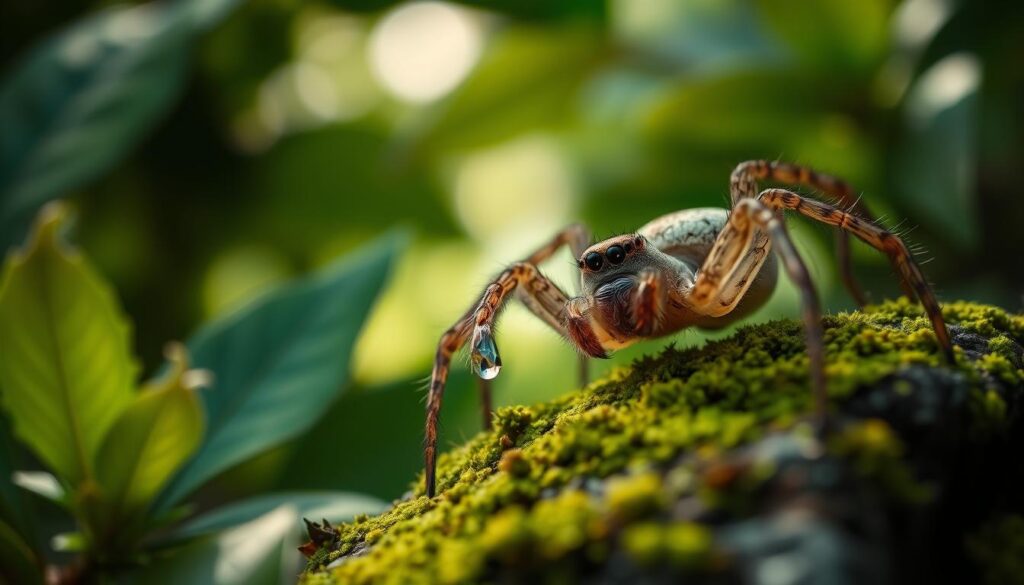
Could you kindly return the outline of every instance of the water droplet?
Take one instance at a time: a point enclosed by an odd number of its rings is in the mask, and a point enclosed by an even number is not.
[[[495,378],[501,370],[501,360],[493,337],[490,332],[489,328],[481,327],[474,332],[471,355],[471,363],[476,374],[483,379],[488,380]]]
[[[490,367],[486,367],[478,369],[477,373],[479,377],[486,380],[490,380],[496,378],[500,371],[501,366],[495,364]]]

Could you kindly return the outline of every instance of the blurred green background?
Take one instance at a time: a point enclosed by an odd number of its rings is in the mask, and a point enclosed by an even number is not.
[[[397,498],[420,470],[423,389],[438,335],[465,311],[490,276],[570,222],[584,221],[599,238],[627,231],[676,208],[727,205],[729,172],[740,160],[763,158],[800,162],[848,179],[876,212],[918,246],[941,299],[968,298],[1020,310],[1024,285],[1024,199],[1017,189],[1024,144],[1024,10],[1019,2],[844,0],[805,3],[794,0],[526,0],[398,3],[379,0],[193,0],[150,7],[187,6],[209,16],[137,69],[129,93],[158,95],[147,120],[128,138],[97,133],[88,138],[100,150],[117,139],[123,150],[64,193],[78,207],[78,241],[116,287],[135,324],[135,345],[148,373],[159,366],[165,340],[186,338],[204,321],[234,309],[398,225],[414,236],[356,347],[353,390],[323,408],[326,415],[309,435],[230,472],[205,496],[212,501],[279,488],[331,488]],[[506,367],[495,384],[497,405],[537,401],[566,392],[575,385],[574,350],[518,306],[504,316],[499,337]],[[109,8],[110,1],[36,0],[0,5],[0,65],[9,73],[38,42],[73,22]],[[830,312],[852,308],[837,279],[830,230],[795,219],[790,222]],[[461,361],[446,396],[443,446],[460,440],[478,429],[475,387]],[[858,273],[875,299],[898,294],[897,282],[884,256],[860,244],[854,249]],[[120,19],[104,33],[113,38],[143,38],[167,13]],[[781,278],[779,290],[754,321],[799,314],[793,288]],[[2,102],[4,148],[17,149],[18,104]],[[592,367],[594,375],[665,345],[663,341],[643,344]],[[544,270],[572,290],[574,269],[566,252]],[[85,41],[65,55],[69,61],[94,58]],[[21,240],[21,223],[5,224],[4,245]],[[675,343],[699,344],[704,334],[684,331]],[[135,115],[127,108],[108,112],[112,117]],[[169,58],[182,43],[184,60]]]

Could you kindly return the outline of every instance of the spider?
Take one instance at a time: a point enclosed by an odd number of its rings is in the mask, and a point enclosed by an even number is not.
[[[782,211],[789,210],[837,228],[837,253],[843,283],[859,306],[866,298],[853,277],[849,248],[849,233],[886,254],[897,271],[905,294],[920,301],[932,324],[939,347],[948,361],[953,362],[952,344],[938,304],[918,265],[900,238],[880,227],[846,182],[804,166],[759,160],[740,163],[730,177],[731,210],[710,207],[682,210],[655,219],[632,234],[616,236],[589,246],[589,233],[580,225],[569,226],[527,258],[508,267],[485,288],[479,301],[440,338],[433,367],[426,409],[425,448],[425,484],[427,497],[435,496],[438,417],[452,355],[468,342],[472,368],[479,377],[485,428],[489,428],[491,415],[490,380],[498,374],[502,364],[492,331],[503,306],[513,294],[533,313],[580,350],[582,379],[586,379],[586,358],[607,358],[610,352],[641,340],[663,337],[689,327],[719,329],[744,317],[765,303],[776,285],[779,261],[800,292],[815,418],[819,429],[825,428],[827,399],[820,303],[810,276],[785,227]],[[541,273],[537,266],[565,245],[573,250],[581,275],[581,294],[571,298]],[[759,189],[758,181],[809,187],[835,198],[838,207],[780,188]]]

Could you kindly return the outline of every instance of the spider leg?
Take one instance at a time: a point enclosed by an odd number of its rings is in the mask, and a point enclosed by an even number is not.
[[[523,262],[538,265],[550,258],[564,245],[568,245],[572,251],[574,257],[578,257],[590,242],[590,232],[581,224],[572,224],[559,232],[550,240],[527,257]],[[492,388],[492,383],[490,379],[478,377],[477,382],[481,402],[483,427],[486,431],[490,429],[493,409]],[[533,313],[544,320],[555,329],[561,331],[563,328],[561,324],[545,317],[545,315],[558,314],[562,307],[550,307],[545,311],[533,306],[528,295],[518,295]],[[580,386],[587,384],[588,370],[587,356],[581,354],[579,358]]]
[[[425,429],[425,444],[424,451],[426,475],[426,489],[428,497],[433,497],[435,488],[435,479],[437,432],[437,425],[444,391],[449,371],[452,356],[466,341],[472,329],[472,311],[443,333],[438,344],[433,367],[426,409],[427,413]],[[485,401],[489,402],[489,394]]]
[[[586,227],[580,224],[572,224],[561,231],[545,244],[524,260],[525,262],[538,265],[551,257],[564,245],[569,245],[574,257],[578,257],[587,247],[590,241],[590,234]]]
[[[567,308],[569,301],[566,295],[552,282],[540,273],[536,265],[528,262],[519,262],[510,266],[486,287],[478,303],[464,316],[441,336],[435,358],[428,397],[425,430],[425,450],[426,490],[428,497],[433,497],[436,487],[437,427],[444,390],[450,367],[452,355],[468,342],[470,346],[473,368],[480,378],[489,379],[496,376],[501,366],[501,361],[493,335],[494,324],[502,308],[513,293],[525,302],[526,306],[565,337],[572,338],[568,326]],[[489,392],[481,397],[485,408],[489,408],[490,398]],[[490,421],[489,410],[484,415],[486,421]],[[552,253],[558,246],[551,248]],[[589,323],[584,326],[589,330]]]
[[[549,242],[536,251],[532,255],[525,259],[526,262],[538,265],[555,254],[562,245],[568,245],[574,258],[578,258],[590,243],[591,235],[588,229],[581,224],[573,224],[564,229]],[[587,354],[581,353],[578,358],[579,386],[584,386],[588,383],[589,375],[589,360]]]
[[[760,190],[757,184],[757,180],[764,180],[792,186],[807,186],[817,190],[835,199],[839,207],[853,213],[870,222],[877,224],[876,219],[865,204],[850,185],[837,177],[817,172],[808,167],[776,161],[753,160],[744,162],[737,166],[731,175],[730,188],[732,204],[736,205],[741,198],[756,198]],[[836,248],[841,280],[851,296],[860,307],[867,303],[867,297],[854,277],[849,242],[849,233],[840,229],[836,234]],[[909,299],[914,297],[914,290],[907,280],[901,278],[900,285]]]
[[[807,217],[834,226],[851,233],[866,243],[887,255],[896,270],[922,304],[932,324],[939,345],[949,363],[954,363],[954,356],[951,340],[938,303],[922,272],[904,243],[898,236],[870,222],[828,204],[804,197],[784,189],[766,189],[757,198],[765,204],[776,209],[789,209]]]
[[[582,296],[570,299],[566,307],[566,326],[568,337],[579,350],[586,356],[598,358],[607,358],[608,356],[590,323],[588,313],[590,309],[590,302]],[[580,361],[585,367],[586,363],[585,359]]]
[[[643,270],[638,276],[639,285],[634,293],[632,305],[633,309],[633,322],[634,332],[640,337],[649,337],[656,328],[661,317],[667,297],[668,285],[662,272],[655,270]]]
[[[700,270],[688,299],[697,312],[714,316],[722,313],[723,305],[730,310],[735,301],[721,301],[719,297],[733,290],[733,296],[741,296],[745,289],[736,279],[750,281],[750,273],[759,268],[772,243],[785,270],[800,292],[812,390],[814,399],[814,410],[819,429],[823,429],[826,419],[827,398],[824,363],[824,346],[820,302],[806,266],[793,244],[782,217],[756,199],[744,199],[738,202]]]

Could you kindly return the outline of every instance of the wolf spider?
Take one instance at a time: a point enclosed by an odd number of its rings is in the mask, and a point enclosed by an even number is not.
[[[703,208],[678,211],[653,220],[635,233],[613,237],[589,246],[589,232],[579,225],[570,226],[526,259],[511,265],[486,287],[479,301],[440,338],[433,368],[426,410],[425,448],[426,494],[435,495],[438,416],[452,355],[469,341],[472,367],[480,378],[485,428],[490,426],[491,408],[489,381],[499,373],[501,362],[492,331],[500,310],[513,293],[536,315],[581,351],[581,373],[585,380],[587,357],[606,358],[610,352],[640,340],[662,337],[689,327],[721,328],[747,315],[767,301],[777,282],[776,256],[800,291],[816,422],[824,429],[827,401],[820,304],[810,276],[785,227],[782,211],[789,210],[841,229],[837,233],[837,251],[843,283],[859,305],[866,300],[853,277],[849,249],[849,233],[888,255],[900,276],[905,295],[919,298],[932,324],[939,346],[948,361],[954,360],[951,342],[935,296],[902,239],[880,227],[846,182],[799,165],[758,160],[740,163],[730,174],[731,209]],[[582,294],[571,298],[539,271],[538,266],[564,245],[571,247],[581,273]],[[838,207],[780,188],[758,189],[759,180],[785,185],[810,187],[835,198]]]

